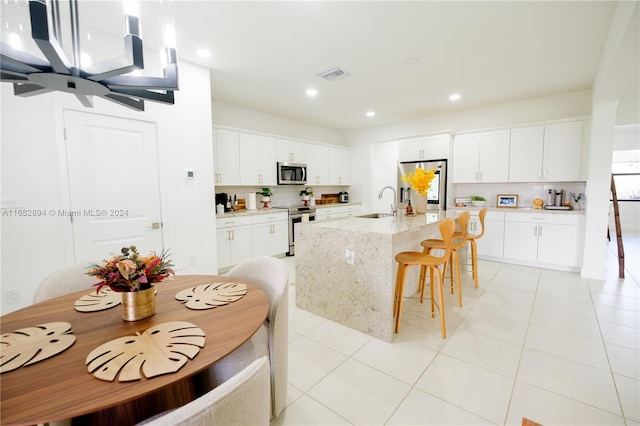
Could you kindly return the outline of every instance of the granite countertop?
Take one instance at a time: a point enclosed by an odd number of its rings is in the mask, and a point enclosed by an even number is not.
[[[534,209],[531,207],[503,208],[485,206],[490,212],[511,213],[536,213],[551,214],[574,215],[584,215],[586,211],[582,210],[556,210],[538,209]],[[458,207],[452,206],[447,208],[450,210],[467,210],[471,212],[476,212],[480,211],[483,207],[468,206],[464,207]]]
[[[421,214],[414,216],[388,216],[380,218],[364,218],[356,216],[304,223],[304,226],[308,226],[353,231],[358,232],[369,233],[386,234],[393,235],[413,231],[422,227],[436,223],[440,221],[446,217],[446,212],[435,212],[433,213]]]
[[[226,218],[242,216],[248,216],[266,214],[279,213],[284,212],[288,212],[288,209],[274,208],[259,208],[255,210],[245,210],[233,211],[222,214],[216,214],[216,218]]]
[[[321,204],[317,204],[314,206],[316,209],[320,209],[332,207],[341,207],[361,205],[363,203],[359,202],[350,202],[346,203],[339,203]]]

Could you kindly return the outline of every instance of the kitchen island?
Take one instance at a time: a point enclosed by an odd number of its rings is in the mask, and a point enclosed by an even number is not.
[[[397,253],[404,251],[422,251],[419,242],[428,238],[440,238],[439,222],[447,216],[444,211],[408,217],[397,217],[389,216],[378,218],[355,217],[306,223],[296,228],[296,257],[296,305],[300,308],[389,342],[393,340],[393,303],[397,266],[394,258]],[[417,289],[419,267],[409,268],[406,280],[404,296],[411,296]]]

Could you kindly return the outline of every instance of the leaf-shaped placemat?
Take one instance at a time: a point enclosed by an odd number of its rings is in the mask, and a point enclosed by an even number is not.
[[[71,332],[71,324],[64,322],[53,322],[17,330],[11,333],[3,334],[0,339],[0,373],[8,372],[23,366],[30,365],[56,355],[62,352],[71,346],[76,341],[76,337]]]
[[[205,335],[202,330],[189,322],[178,321],[159,324],[133,336],[128,336],[115,339],[100,346],[91,352],[86,359],[87,368],[96,378],[107,381],[113,381],[119,373],[119,382],[132,381],[142,379],[141,371],[147,379],[164,374],[177,372],[188,360],[194,358],[205,344]]]
[[[175,298],[180,301],[186,302],[186,308],[197,310],[210,309],[218,306],[222,306],[235,301],[241,298],[248,292],[245,284],[229,282],[216,283],[205,284],[189,289],[183,290],[176,294]]]
[[[105,286],[97,293],[94,291],[81,297],[74,302],[74,309],[80,312],[94,312],[109,309],[121,304],[122,297],[121,293],[112,291],[110,288]]]

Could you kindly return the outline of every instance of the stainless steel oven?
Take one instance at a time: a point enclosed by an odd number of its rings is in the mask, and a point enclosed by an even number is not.
[[[309,221],[315,221],[316,209],[309,207],[294,207],[288,207],[289,213],[289,252],[286,254],[289,256],[295,256],[295,226],[303,222],[305,215],[309,215],[308,216]]]

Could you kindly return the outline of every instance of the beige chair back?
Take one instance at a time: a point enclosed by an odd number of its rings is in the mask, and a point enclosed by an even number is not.
[[[85,275],[91,266],[91,265],[88,263],[69,266],[58,270],[54,272],[44,279],[36,291],[34,298],[34,303],[38,303],[49,299],[86,289],[88,294],[92,290],[92,285],[98,282],[98,278]]]
[[[249,426],[260,425],[269,426],[270,407],[269,363],[267,357],[261,357],[253,362],[239,373],[209,392],[187,404],[167,413],[163,413],[141,422],[136,426],[168,426],[225,425],[244,425]]]

